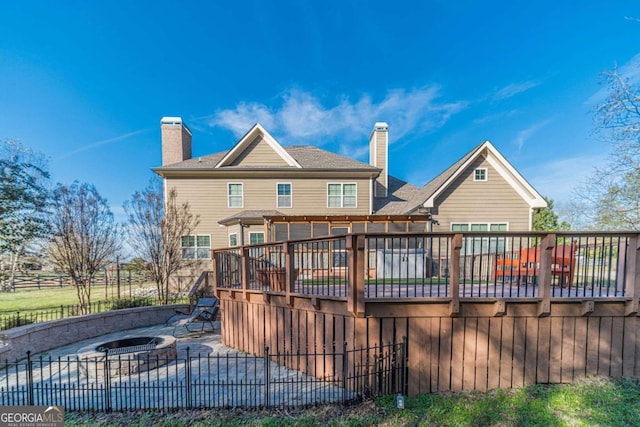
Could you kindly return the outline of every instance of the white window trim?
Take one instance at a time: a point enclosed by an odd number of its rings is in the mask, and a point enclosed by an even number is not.
[[[509,222],[452,222],[450,225],[451,232],[456,233],[481,233],[485,235],[481,237],[476,235],[472,237],[470,236],[463,238],[462,247],[462,251],[467,251],[467,245],[471,244],[473,249],[479,240],[481,247],[486,243],[489,250],[491,247],[491,233],[506,233],[509,229]],[[495,224],[506,225],[507,230],[503,231],[490,231],[491,225],[497,225]],[[471,231],[471,225],[487,225],[487,231]],[[468,231],[453,231],[453,225],[467,225],[469,229]],[[504,237],[497,237],[496,244],[499,244],[501,240],[505,245],[510,245],[509,240]]]
[[[239,245],[238,240],[238,233],[230,233],[228,236],[228,241],[229,247],[235,247]],[[235,245],[231,243],[231,237],[235,235],[236,243]]]
[[[255,234],[261,234],[263,237],[263,242],[265,242],[265,232],[263,231],[258,232],[256,231],[250,231],[248,234],[249,240],[249,244],[253,244],[251,242],[251,236]]]
[[[326,190],[327,198],[327,209],[340,209],[345,208],[350,209],[357,208],[358,202],[358,187],[357,182],[327,182]],[[329,185],[341,185],[340,203],[341,202],[339,207],[331,207],[329,204]],[[346,207],[344,205],[344,185],[355,185],[355,205]]]
[[[207,259],[211,259],[211,245],[212,241],[211,234],[190,234],[181,237],[186,237],[191,236],[195,237],[193,249],[194,249],[194,258],[184,258],[183,254],[184,249],[189,247],[182,246],[182,241],[181,244],[181,255],[182,259],[202,260]],[[207,257],[202,258],[198,256],[198,249],[206,246],[198,247],[198,236],[209,236],[209,246],[205,247],[209,249]]]
[[[277,208],[282,209],[288,209],[293,208],[293,187],[291,182],[277,182],[276,185],[276,204]],[[280,206],[279,203],[279,199],[280,195],[278,193],[278,185],[289,185],[290,191],[289,200],[290,198],[290,206]]]
[[[505,232],[509,231],[510,226],[509,222],[483,222],[475,221],[473,222],[451,222],[450,225],[450,231],[453,232],[453,226],[456,225],[467,225],[469,229],[467,232],[474,232],[472,231],[471,230],[471,226],[474,225],[486,225],[488,230],[485,232],[491,232],[490,229],[492,225],[506,225],[507,230],[503,231]]]
[[[488,181],[488,168],[477,168],[475,169],[474,170],[474,181],[477,182],[484,182]],[[477,179],[477,171],[484,171],[484,179]]]
[[[240,209],[244,208],[244,186],[243,182],[228,182],[227,185],[227,198],[228,208],[235,209]],[[241,206],[237,207],[235,206],[231,206],[230,200],[231,194],[229,194],[231,185],[240,185],[241,187],[241,195],[240,193],[241,201]]]

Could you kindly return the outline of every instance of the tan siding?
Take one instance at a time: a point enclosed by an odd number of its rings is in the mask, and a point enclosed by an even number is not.
[[[216,186],[223,189],[215,193],[215,187],[211,181],[207,179],[167,179],[167,191],[171,188],[176,188],[178,196],[178,200],[180,203],[185,200],[189,201],[191,212],[199,215],[200,222],[195,232],[197,234],[211,234],[212,238],[212,247],[226,247],[228,244],[228,236],[226,228],[220,226],[217,222],[222,218],[216,213],[223,202],[226,208],[226,184]]]
[[[267,242],[268,240],[268,233],[267,228],[263,225],[251,225],[247,227],[243,227],[244,235],[244,244],[247,245],[250,243],[250,233],[264,233],[264,241]]]
[[[261,135],[255,138],[245,149],[242,153],[241,153],[232,161],[231,166],[259,166],[282,167],[289,166],[278,153],[276,153],[265,141]]]
[[[366,214],[370,214],[369,203],[369,191],[370,181],[367,179],[346,179],[342,180],[338,179],[325,180],[313,179],[299,179],[290,181],[292,183],[293,205],[292,209],[279,209],[284,213],[292,215],[311,214],[316,214],[321,215],[326,214],[343,215]],[[357,208],[327,208],[327,183],[357,183]],[[275,183],[273,185],[273,194],[275,194]]]
[[[509,231],[530,231],[529,206],[525,201],[511,186],[482,156],[472,164],[435,201],[437,212],[435,216],[440,224],[434,227],[434,231],[450,231],[451,222],[474,223],[509,223]],[[475,168],[487,168],[488,181],[483,182],[474,182],[474,172]]]
[[[242,245],[242,240],[241,232],[242,232],[241,228],[239,224],[235,224],[237,225],[232,225],[228,227],[227,228],[227,241],[225,245],[226,246],[230,245],[229,244],[229,238],[232,234],[236,234],[237,238],[237,241],[238,245]]]
[[[370,213],[369,204],[369,189],[370,181],[366,179],[319,179],[315,178],[303,179],[276,179],[262,178],[242,179],[238,178],[228,179],[180,179],[172,178],[167,180],[167,188],[176,187],[179,200],[189,200],[192,212],[200,214],[200,223],[195,233],[212,235],[212,247],[226,247],[228,243],[228,232],[227,227],[222,226],[217,222],[245,210],[277,210],[287,215],[365,215]],[[335,208],[331,209],[327,207],[327,186],[328,182],[357,183],[357,208]],[[243,183],[244,199],[244,208],[228,208],[227,195],[227,186],[228,182]],[[276,186],[277,182],[287,182],[292,184],[292,208],[277,208]],[[245,230],[245,240],[248,244],[248,235]]]

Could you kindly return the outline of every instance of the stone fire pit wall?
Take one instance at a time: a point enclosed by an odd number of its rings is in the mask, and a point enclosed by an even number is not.
[[[107,368],[111,377],[131,375],[151,370],[171,362],[177,358],[177,349],[175,336],[160,335],[153,337],[127,337],[122,339],[99,344],[92,344],[79,349],[77,355],[80,362],[79,369],[82,375],[90,379],[99,380],[105,380]],[[124,351],[121,353],[109,354],[108,349]],[[125,351],[128,347],[133,351]],[[110,363],[104,363],[106,358]]]
[[[75,342],[119,331],[161,324],[174,314],[176,310],[184,310],[189,307],[185,304],[145,307],[109,311],[101,313],[73,317],[17,327],[4,331],[0,331],[0,339],[5,344],[0,346],[0,361],[21,359],[26,357],[26,352],[30,350],[33,355]]]

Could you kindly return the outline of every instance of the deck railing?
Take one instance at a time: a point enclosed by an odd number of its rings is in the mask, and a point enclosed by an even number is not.
[[[631,298],[636,297],[635,287],[638,251],[638,233],[471,233],[371,234],[367,233],[242,247],[214,251],[216,287],[243,290],[330,297],[355,301],[386,298],[446,298],[454,301],[463,298]]]

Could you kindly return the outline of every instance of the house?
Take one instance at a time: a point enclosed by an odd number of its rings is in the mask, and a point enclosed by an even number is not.
[[[192,134],[180,117],[164,117],[161,122],[162,146],[162,166],[152,169],[165,180],[165,188],[176,188],[179,199],[189,201],[192,211],[200,216],[200,223],[193,236],[185,236],[182,243],[184,257],[209,259],[211,249],[285,240],[345,234],[351,232],[500,231],[531,231],[533,211],[546,207],[544,199],[498,151],[488,140],[480,144],[425,185],[418,187],[388,174],[388,154],[389,126],[382,122],[375,123],[370,138],[370,160],[368,164],[311,146],[283,146],[257,123],[227,151],[192,159]]]

